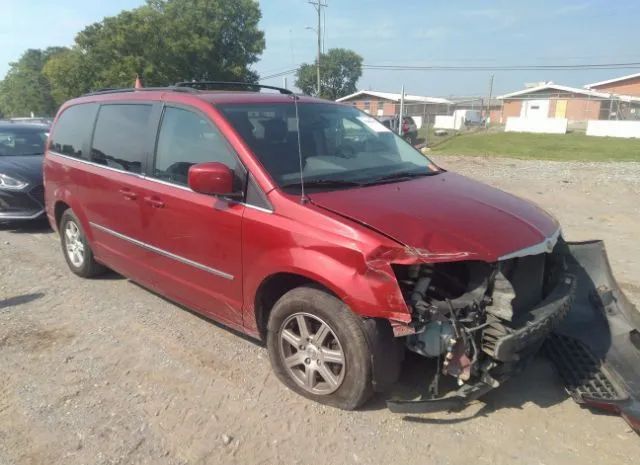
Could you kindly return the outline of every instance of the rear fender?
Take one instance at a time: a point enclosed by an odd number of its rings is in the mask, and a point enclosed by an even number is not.
[[[52,208],[51,215],[53,215],[55,210],[56,205],[60,202],[63,202],[70,207],[73,212],[79,220],[86,237],[91,245],[93,242],[93,233],[90,227],[87,216],[81,202],[77,202],[74,196],[68,188],[61,186],[54,190],[53,195]]]

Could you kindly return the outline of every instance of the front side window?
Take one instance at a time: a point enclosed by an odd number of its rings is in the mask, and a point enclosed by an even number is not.
[[[224,164],[234,171],[239,183],[243,172],[235,154],[218,129],[206,118],[197,113],[184,109],[172,107],[166,107],[164,113],[158,138],[155,161],[153,169],[153,177],[186,186],[188,182],[188,172],[190,167],[198,163],[211,162],[219,162]]]
[[[300,163],[305,186],[312,185],[316,188],[326,188],[330,183],[359,185],[380,182],[395,176],[417,176],[435,174],[440,172],[428,159],[374,118],[349,106],[332,104],[306,103],[299,104],[299,118],[301,161],[299,155],[295,108],[293,103],[256,105],[244,104],[229,104],[217,106],[249,146],[272,177],[283,188],[300,182]]]
[[[151,115],[152,106],[147,104],[108,104],[100,107],[95,129],[91,153],[91,160],[96,163],[122,170],[141,174],[145,156],[145,149],[148,139],[149,119]]]
[[[96,104],[79,104],[67,108],[59,117],[54,127],[50,140],[49,149],[58,153],[76,158],[88,160],[89,156],[86,152],[98,107]]]

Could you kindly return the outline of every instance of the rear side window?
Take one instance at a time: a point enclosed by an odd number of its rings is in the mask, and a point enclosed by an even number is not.
[[[101,106],[99,112],[94,134],[91,153],[91,160],[96,163],[122,170],[137,173],[142,173],[145,156],[145,152],[148,141],[149,122],[151,115],[152,106],[144,104],[112,104]]]
[[[68,108],[61,114],[57,121],[50,139],[49,150],[72,157],[88,160],[88,145],[98,106],[97,104],[79,104]]]
[[[219,162],[224,164],[234,171],[238,176],[244,173],[235,154],[220,132],[209,120],[197,113],[179,108],[171,107],[166,107],[163,116],[157,143],[156,156],[153,172],[154,177],[182,185],[187,185],[188,171],[192,165],[205,162]]]

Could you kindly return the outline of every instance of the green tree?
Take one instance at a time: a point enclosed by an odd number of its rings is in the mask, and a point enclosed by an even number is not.
[[[88,62],[77,48],[66,49],[50,57],[44,65],[42,72],[49,83],[51,95],[56,105],[60,105],[65,101],[83,94],[91,90],[93,81],[93,74],[88,66]]]
[[[83,58],[95,72],[92,81],[93,87],[115,87],[130,86],[136,74],[141,76],[146,86],[161,86],[184,80],[237,80],[256,81],[258,76],[249,67],[257,61],[265,46],[264,33],[257,28],[261,15],[257,2],[249,0],[148,0],[147,5],[120,14],[89,26],[76,36],[76,45]]]
[[[90,90],[91,80],[88,73],[86,71],[85,60],[83,60],[82,55],[77,49],[68,49],[48,59],[42,69],[42,73],[49,82],[51,96],[56,104],[60,105],[65,101],[83,94]]]
[[[0,111],[6,116],[29,116],[31,112],[37,115],[52,115],[56,109],[56,104],[51,95],[49,82],[42,72],[43,67],[48,59],[62,52],[64,48],[53,47],[45,50],[29,49],[23,54],[17,62],[10,63],[10,68],[6,76],[0,83]]]
[[[362,57],[353,51],[340,48],[330,49],[326,54],[322,54],[320,63],[321,67],[321,89],[320,96],[328,99],[335,100],[357,91],[356,85],[362,74]],[[317,58],[313,64],[305,64],[301,65],[296,74],[296,86],[306,94],[313,95],[317,95]]]
[[[136,75],[140,76],[146,86],[163,86],[186,80],[226,80],[256,82],[259,76],[250,68],[257,61],[265,46],[264,34],[258,27],[261,15],[257,0],[148,0],[145,5],[90,25],[76,35],[74,47],[52,47],[45,50],[28,50],[11,68],[4,80],[0,82],[0,112],[8,116],[27,115],[31,112],[39,114],[53,114],[60,103],[94,89],[109,87],[132,87]]]

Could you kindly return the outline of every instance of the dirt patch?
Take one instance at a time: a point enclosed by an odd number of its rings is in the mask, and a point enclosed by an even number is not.
[[[60,329],[51,329],[28,328],[24,329],[18,329],[10,331],[0,337],[0,351],[6,348],[10,348],[27,352],[33,352],[44,351],[50,349],[54,346],[60,346],[66,344],[73,338],[73,334]]]

